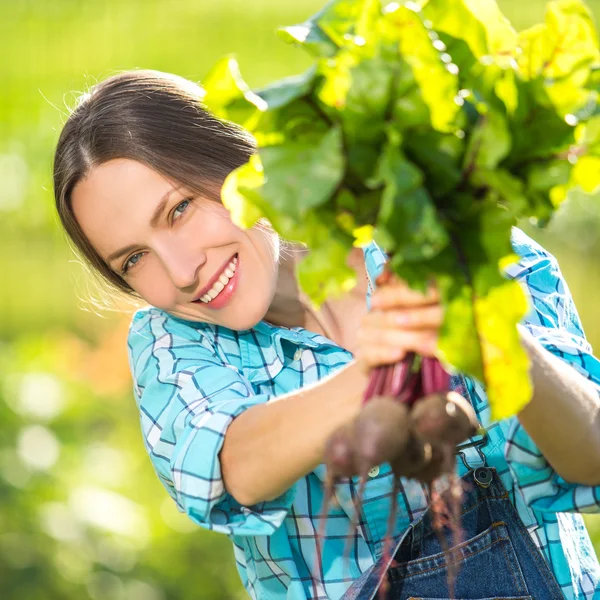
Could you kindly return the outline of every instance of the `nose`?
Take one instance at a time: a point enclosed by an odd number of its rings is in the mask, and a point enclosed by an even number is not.
[[[187,248],[186,246],[178,245],[172,242],[163,247],[160,252],[161,259],[166,270],[174,286],[179,290],[185,293],[192,293],[197,289],[199,281],[198,276],[199,270],[206,261],[206,255],[203,250]]]

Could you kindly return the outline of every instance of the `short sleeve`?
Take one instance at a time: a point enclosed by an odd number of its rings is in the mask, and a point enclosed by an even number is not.
[[[509,275],[523,284],[530,298],[530,310],[522,324],[544,348],[567,363],[593,383],[600,394],[600,361],[593,354],[592,349],[585,337],[581,322],[572,297],[555,258],[523,233],[517,230],[513,237],[514,250],[521,256],[520,261],[509,269]],[[505,457],[524,494],[527,504],[538,510],[554,512],[600,512],[600,486],[588,486],[570,483],[561,478],[552,468],[517,418],[513,417],[508,424]],[[584,451],[582,447],[582,460],[585,460]]]
[[[287,515],[295,494],[294,486],[276,499],[251,506],[242,506],[225,490],[219,456],[229,424],[247,408],[269,401],[269,394],[256,394],[240,368],[221,360],[211,337],[201,330],[183,325],[161,311],[145,310],[135,314],[128,336],[129,361],[134,383],[134,391],[139,408],[145,446],[159,478],[180,509],[200,526],[231,535],[270,535],[280,526]]]

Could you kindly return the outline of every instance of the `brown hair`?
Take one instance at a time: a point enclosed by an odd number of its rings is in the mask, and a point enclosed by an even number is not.
[[[136,296],[130,286],[106,264],[84,235],[73,214],[71,196],[74,187],[89,174],[92,168],[113,159],[124,158],[141,162],[173,181],[220,202],[220,188],[225,178],[232,170],[245,163],[255,150],[254,142],[249,134],[234,124],[220,120],[211,114],[201,104],[204,92],[201,86],[178,76],[153,70],[129,70],[110,77],[98,83],[80,97],[76,107],[69,116],[61,132],[54,156],[53,177],[56,206],[61,222],[75,249],[101,278],[114,289]]]

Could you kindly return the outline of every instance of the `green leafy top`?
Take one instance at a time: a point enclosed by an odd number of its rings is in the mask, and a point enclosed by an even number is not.
[[[242,79],[232,56],[222,59],[204,80],[206,106],[218,116],[244,126],[256,139],[258,153],[226,179],[221,197],[239,226],[249,227],[265,216],[283,237],[307,244],[312,250],[299,266],[299,283],[316,304],[352,288],[356,277],[345,261],[350,249],[375,240],[389,255],[392,269],[413,286],[423,288],[432,277],[437,280],[447,312],[439,345],[441,357],[449,366],[479,378],[486,386],[494,417],[501,418],[517,413],[531,397],[527,356],[521,347],[516,326],[528,308],[522,288],[505,276],[504,267],[515,259],[510,242],[511,227],[522,217],[544,225],[573,187],[592,194],[600,184],[600,113],[598,109],[600,53],[591,13],[581,0],[555,0],[548,5],[544,23],[517,34],[493,0],[422,0],[418,1],[334,0],[307,22],[279,30],[281,37],[304,48],[316,61],[305,74],[277,81],[264,89],[251,91]]]

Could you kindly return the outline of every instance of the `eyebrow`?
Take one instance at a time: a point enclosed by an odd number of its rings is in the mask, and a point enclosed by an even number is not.
[[[164,194],[152,215],[150,221],[150,226],[154,228],[157,224],[161,217],[167,204],[171,194],[179,189],[179,187],[173,187]],[[106,262],[109,264],[115,260],[137,248],[137,245],[128,245],[112,253],[106,258]]]

